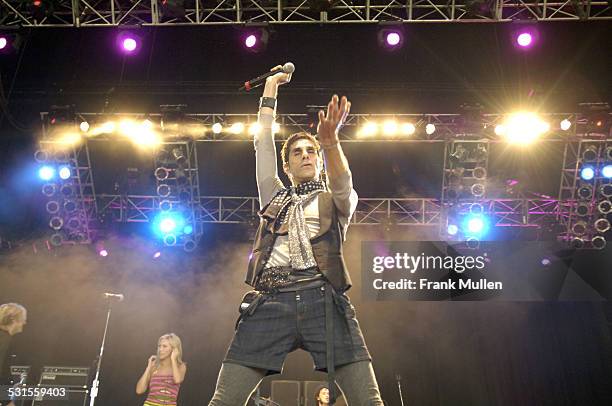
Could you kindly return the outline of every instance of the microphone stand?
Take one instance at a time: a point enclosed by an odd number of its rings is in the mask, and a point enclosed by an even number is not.
[[[401,406],[404,406],[404,402],[402,393],[401,384],[401,376],[398,374],[396,374],[396,377],[398,388],[400,398]]]
[[[90,406],[94,406],[96,398],[98,394],[99,382],[99,376],[102,359],[103,356],[108,329],[110,317],[112,309],[112,298],[107,297],[108,303],[108,308],[105,327],[102,340],[99,354],[97,358],[96,367],[96,371],[95,376],[93,380],[90,392]]]

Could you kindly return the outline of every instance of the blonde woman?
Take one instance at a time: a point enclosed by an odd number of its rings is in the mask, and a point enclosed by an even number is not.
[[[182,346],[180,338],[175,333],[170,333],[161,336],[158,341],[157,351],[157,355],[152,355],[148,360],[147,366],[143,374],[136,385],[136,394],[142,394],[149,390],[147,398],[143,406],[175,406],[177,402],[180,386],[184,379],[186,372],[186,364],[182,360]]]
[[[27,321],[27,311],[22,305],[15,303],[0,304],[0,385],[8,385],[11,377],[8,363],[9,351],[9,346],[13,336],[22,332],[23,328]],[[8,402],[7,406],[14,406],[14,402]]]

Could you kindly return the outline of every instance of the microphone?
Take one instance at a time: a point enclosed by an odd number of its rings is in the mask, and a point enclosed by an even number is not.
[[[123,301],[124,299],[124,295],[122,294],[117,294],[106,292],[104,294],[105,298],[110,299],[116,299],[119,301]]]
[[[295,67],[293,63],[287,61],[282,67],[274,69],[262,75],[248,81],[244,83],[245,84],[238,89],[240,90],[244,90],[248,91],[263,84],[267,78],[281,72],[289,74],[295,72]]]

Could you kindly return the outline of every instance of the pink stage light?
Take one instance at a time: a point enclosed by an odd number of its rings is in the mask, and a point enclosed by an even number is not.
[[[401,41],[401,35],[397,32],[388,32],[386,36],[386,41],[387,45],[393,47],[398,45]]]
[[[518,45],[525,48],[530,46],[533,42],[533,38],[532,34],[525,32],[523,32],[518,35],[516,40]]]
[[[539,41],[539,32],[535,26],[525,26],[517,28],[513,33],[512,36],[513,45],[517,50],[526,51],[536,46]]]
[[[6,48],[8,44],[8,41],[6,37],[2,36],[1,38],[0,36],[0,50],[2,50]]]
[[[159,252],[155,252],[153,256],[154,259],[156,259],[160,257],[161,256],[161,252],[157,251]]]
[[[245,46],[248,48],[253,48],[257,43],[257,37],[253,34],[251,34],[247,36],[245,40]]]
[[[116,45],[123,54],[128,55],[132,55],[138,53],[142,45],[142,40],[140,36],[130,31],[122,31],[117,35],[116,40]]]
[[[103,257],[107,257],[108,255],[108,251],[105,249],[103,249],[99,251],[99,255]]]
[[[133,38],[127,38],[123,40],[123,49],[128,52],[132,52],[136,49],[137,45],[137,41]]]
[[[402,48],[404,43],[405,31],[401,26],[390,26],[384,25],[378,28],[377,35],[377,41],[379,46],[387,51],[396,51]]]

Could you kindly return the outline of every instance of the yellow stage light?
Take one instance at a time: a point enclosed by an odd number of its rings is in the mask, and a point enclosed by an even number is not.
[[[143,129],[152,130],[153,130],[153,123],[148,119],[146,119],[142,121],[141,126]]]
[[[401,133],[404,135],[412,135],[415,133],[416,129],[416,127],[411,123],[403,123],[401,127]]]
[[[495,134],[499,136],[501,136],[505,135],[506,131],[506,127],[502,124],[499,124],[495,126]]]
[[[160,137],[152,130],[153,125],[149,120],[145,120],[139,123],[130,119],[125,119],[120,121],[119,128],[121,134],[129,139],[134,144],[143,148],[150,148],[160,144]]]
[[[384,135],[389,136],[396,135],[398,132],[398,123],[394,120],[388,120],[383,123],[383,130],[382,130]]]
[[[547,132],[550,128],[549,124],[543,121],[534,113],[522,112],[510,114],[504,124],[505,131],[502,134],[509,143],[515,144],[526,145],[532,143],[543,134]]]
[[[360,131],[359,135],[366,137],[375,136],[378,132],[378,125],[374,122],[366,122],[362,127],[361,131]]]
[[[275,122],[272,125],[272,130],[273,134],[277,134],[280,133],[281,129],[281,127],[279,123]]]
[[[57,138],[57,141],[60,145],[68,147],[69,146],[73,146],[81,142],[81,135],[77,133],[73,132],[67,132],[62,134]]]
[[[241,122],[235,122],[230,128],[230,132],[233,134],[240,134],[244,132],[245,128],[244,124]]]
[[[255,122],[256,123],[252,123],[249,127],[249,134],[253,136],[254,136],[260,133],[262,129],[261,125],[259,123]]]
[[[114,132],[116,128],[116,123],[112,121],[109,121],[102,124],[96,134],[109,134]]]
[[[119,131],[122,135],[127,137],[131,137],[131,134],[138,130],[139,128],[138,124],[134,121],[129,119],[124,119],[119,122]]]

